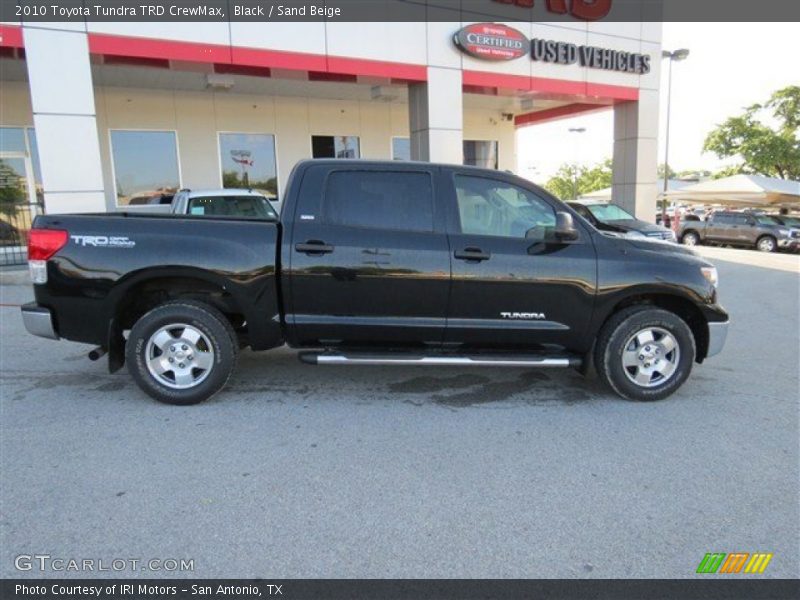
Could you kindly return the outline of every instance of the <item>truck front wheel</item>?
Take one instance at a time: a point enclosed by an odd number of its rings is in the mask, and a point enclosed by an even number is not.
[[[238,347],[235,333],[224,315],[212,307],[196,301],[173,301],[154,308],[139,319],[133,327],[126,345],[126,360],[131,375],[142,390],[160,402],[178,405],[190,405],[204,401],[220,390],[228,381],[236,362]]]
[[[684,233],[680,241],[685,245],[691,246],[695,246],[699,244],[700,240],[699,236],[696,232],[692,231],[687,231],[689,232]]]
[[[759,251],[764,252],[774,252],[777,248],[777,244],[776,239],[771,236],[767,235],[763,236],[757,240],[756,247]]]
[[[600,331],[595,348],[595,367],[601,379],[619,395],[630,400],[645,401],[660,400],[672,394],[685,382],[692,370],[696,352],[695,341],[691,330],[683,320],[673,313],[659,309],[639,306],[625,309],[612,316]]]

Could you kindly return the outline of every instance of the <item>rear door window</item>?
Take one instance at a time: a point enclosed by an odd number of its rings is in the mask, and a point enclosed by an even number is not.
[[[341,170],[332,172],[327,176],[322,215],[327,223],[355,227],[423,232],[433,232],[433,188],[430,174],[426,172],[394,171]]]

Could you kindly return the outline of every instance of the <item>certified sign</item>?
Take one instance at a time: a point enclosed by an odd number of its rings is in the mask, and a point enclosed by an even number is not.
[[[519,31],[505,25],[490,23],[479,23],[467,26],[458,31],[454,36],[454,42],[462,51],[476,58],[492,61],[504,61],[516,59],[530,53],[530,43],[526,36]]]

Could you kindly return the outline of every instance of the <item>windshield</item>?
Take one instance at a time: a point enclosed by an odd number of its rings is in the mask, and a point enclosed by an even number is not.
[[[599,204],[595,205],[590,205],[587,207],[592,214],[599,220],[604,222],[626,220],[635,220],[634,216],[628,213],[620,207],[614,204]]]
[[[800,218],[791,216],[781,215],[779,216],[771,216],[775,221],[783,225],[791,227],[796,227],[800,226]]]
[[[189,200],[188,214],[192,215],[224,217],[263,219],[277,220],[278,216],[268,199],[262,196],[235,196],[218,196],[194,197]]]

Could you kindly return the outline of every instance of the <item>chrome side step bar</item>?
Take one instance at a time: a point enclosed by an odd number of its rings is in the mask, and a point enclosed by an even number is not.
[[[364,353],[342,354],[337,354],[326,352],[301,352],[298,357],[303,363],[317,365],[395,365],[418,366],[484,366],[507,367],[543,367],[556,368],[579,367],[583,361],[577,356],[507,355],[477,355],[465,356],[393,354],[368,354]]]

